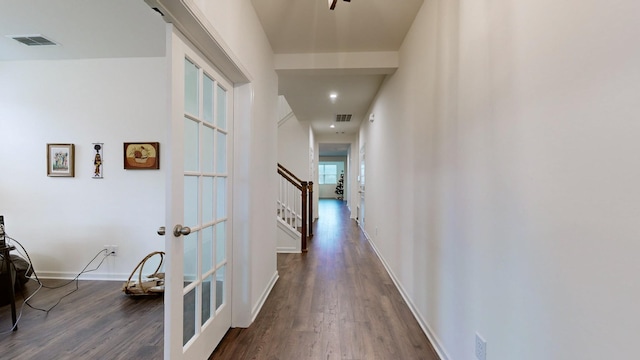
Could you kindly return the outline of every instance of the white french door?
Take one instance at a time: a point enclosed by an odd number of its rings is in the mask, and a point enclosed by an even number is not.
[[[231,269],[231,206],[229,194],[231,169],[233,88],[177,30],[173,29],[170,42],[171,54],[171,119],[168,131],[168,161],[164,162],[168,168],[165,248],[167,253],[165,303],[165,343],[164,358],[173,360],[180,359],[207,359],[231,325],[231,303],[230,299]]]

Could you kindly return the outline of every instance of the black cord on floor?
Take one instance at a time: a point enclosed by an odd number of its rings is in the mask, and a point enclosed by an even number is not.
[[[48,313],[54,308],[65,298],[75,292],[79,290],[79,277],[83,274],[97,270],[102,264],[105,260],[110,254],[105,254],[102,259],[99,263],[94,269],[86,270],[89,265],[95,261],[98,256],[102,253],[107,251],[104,249],[97,253],[94,257],[83,269],[75,278],[61,285],[55,286],[47,286],[43,284],[37,276],[35,269],[33,271],[38,283],[43,287],[47,289],[57,289],[62,288],[70,284],[75,282],[75,288],[68,293],[59,298],[57,302],[54,305],[47,309],[43,309],[32,306],[27,300],[26,305],[33,309],[41,311]]]
[[[0,332],[0,335],[4,335],[12,332],[18,324],[22,314],[25,304],[32,309],[48,313],[59,304],[66,297],[79,290],[79,277],[83,274],[98,270],[108,256],[112,256],[106,249],[100,250],[75,277],[62,285],[52,286],[47,286],[42,283],[36,272],[31,259],[28,253],[24,247],[20,242],[13,238],[6,236],[6,238],[18,244],[23,252],[17,251],[26,257],[29,263],[29,267],[25,273],[26,274],[30,269],[33,273],[35,279],[30,277],[29,279],[37,282],[40,286],[29,297],[25,298],[21,307],[19,316],[14,326],[9,330],[5,332]],[[32,306],[29,302],[42,288],[51,289],[57,289],[62,288],[75,282],[75,288],[68,293],[59,298],[55,304],[47,309],[43,309]],[[103,253],[103,258],[97,265],[95,268],[87,270],[87,268]],[[15,270],[15,265],[13,265]]]

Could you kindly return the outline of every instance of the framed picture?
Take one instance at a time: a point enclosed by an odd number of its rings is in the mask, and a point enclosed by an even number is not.
[[[75,161],[74,148],[74,144],[47,144],[47,175],[51,177],[74,177],[74,165]]]
[[[137,142],[135,143],[124,143],[124,169],[136,170],[151,169],[159,169],[159,142]]]
[[[103,151],[104,143],[93,143],[93,148],[95,152],[93,160],[93,174],[92,179],[103,179]]]

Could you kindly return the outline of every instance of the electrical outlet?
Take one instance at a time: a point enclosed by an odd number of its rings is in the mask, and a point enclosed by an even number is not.
[[[476,358],[479,360],[486,360],[486,341],[477,333],[476,332],[475,341],[475,350]]]
[[[118,246],[114,245],[105,245],[104,248],[106,251],[107,256],[117,256],[118,252]]]

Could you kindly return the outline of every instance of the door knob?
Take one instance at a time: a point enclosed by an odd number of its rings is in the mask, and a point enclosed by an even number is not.
[[[191,229],[188,227],[183,227],[183,226],[179,224],[175,226],[173,230],[173,233],[175,237],[178,237],[182,235],[188,235],[191,233]]]
[[[162,236],[165,235],[165,228],[166,227],[162,226],[157,230],[157,234]]]

